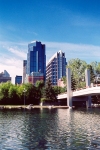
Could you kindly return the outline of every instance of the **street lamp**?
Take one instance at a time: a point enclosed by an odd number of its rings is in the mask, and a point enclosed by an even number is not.
[[[25,107],[25,94],[27,90],[25,88],[23,89],[24,95],[24,109]]]

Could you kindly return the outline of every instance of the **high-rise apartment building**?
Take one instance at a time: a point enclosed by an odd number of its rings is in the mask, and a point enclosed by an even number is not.
[[[46,59],[45,48],[45,44],[41,44],[43,43],[36,41],[34,41],[30,43],[29,42],[28,47],[27,60],[26,65],[27,63],[26,68],[26,74],[29,76],[31,76],[31,73],[35,73],[34,72],[39,74],[39,73],[41,74],[42,73],[44,77],[44,81],[46,77]],[[24,77],[23,75],[23,79],[25,79],[25,75],[26,76],[23,72]],[[25,60],[24,63],[22,64],[25,64]],[[23,68],[25,69],[24,66]],[[25,73],[25,70],[24,71]]]
[[[60,50],[60,51],[55,53],[51,58],[47,64],[46,69],[46,81],[49,77],[52,83],[52,85],[57,85],[58,80],[62,78],[64,76],[66,76],[66,69],[67,61],[66,63],[65,53]]]

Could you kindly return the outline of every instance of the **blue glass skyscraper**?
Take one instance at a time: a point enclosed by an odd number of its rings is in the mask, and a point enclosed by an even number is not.
[[[41,44],[41,42],[35,41],[34,41],[28,44],[27,62],[27,73],[28,75],[32,73],[33,72],[39,72],[44,74],[44,79],[46,75],[46,59],[45,48],[45,44]]]

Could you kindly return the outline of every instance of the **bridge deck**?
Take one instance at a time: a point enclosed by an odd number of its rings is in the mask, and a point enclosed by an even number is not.
[[[76,91],[72,92],[72,97],[85,96],[99,95],[100,95],[100,86],[96,86],[98,87],[94,87],[83,89]],[[67,93],[63,93],[65,94],[61,94],[57,96],[57,99],[60,99],[67,98]]]

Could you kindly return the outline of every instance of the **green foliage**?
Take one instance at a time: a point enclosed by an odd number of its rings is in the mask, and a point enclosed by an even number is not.
[[[43,93],[43,97],[47,100],[52,101],[56,101],[57,98],[56,97],[57,92],[56,94],[55,91],[53,87],[52,88],[52,84],[49,78],[46,82],[45,89],[44,87]]]
[[[95,75],[93,69],[91,65],[87,65],[87,69],[91,70],[90,71],[90,82],[93,83],[94,83]]]
[[[70,68],[73,76],[74,81],[72,81],[77,83],[74,88],[79,88],[82,82],[85,82],[83,81],[85,77],[85,70],[87,66],[87,63],[84,61],[77,58],[78,59],[71,59],[68,63],[67,69],[68,68]]]
[[[64,85],[67,86],[67,81],[65,76],[63,76],[62,79]]]
[[[71,79],[71,88],[72,90],[76,90],[76,81],[73,75],[73,74],[72,72]]]
[[[100,74],[100,62],[99,62],[96,67],[96,73],[99,74]]]
[[[41,102],[42,102],[46,101],[46,98],[41,98]]]
[[[91,65],[93,70],[95,74],[100,74],[100,62],[93,61],[95,62],[91,62],[90,65]]]
[[[1,101],[5,101],[5,103],[8,99],[9,101],[9,92],[10,86],[12,86],[11,82],[7,82],[5,83],[1,83],[0,86],[0,99]]]

